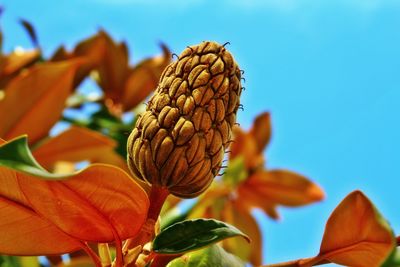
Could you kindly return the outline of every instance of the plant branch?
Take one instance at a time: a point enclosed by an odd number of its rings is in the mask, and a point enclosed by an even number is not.
[[[122,243],[120,239],[118,238],[115,243],[116,253],[116,258],[115,260],[116,266],[123,266],[124,262],[122,248]]]
[[[135,237],[127,240],[124,245],[122,249],[123,253],[127,254],[129,250],[134,248],[138,246],[143,246],[147,243],[153,239],[155,234],[154,229],[163,205],[166,199],[170,192],[164,187],[152,186],[149,197],[150,203],[149,211],[148,212],[146,221],[142,228],[141,232]]]
[[[151,267],[161,267],[165,266],[171,261],[176,258],[180,257],[183,254],[176,254],[172,255],[155,255],[152,262]]]
[[[147,217],[148,221],[150,219],[157,221],[163,205],[169,193],[168,189],[164,187],[154,186],[154,184],[151,188],[150,197],[149,195],[150,203],[149,212]]]

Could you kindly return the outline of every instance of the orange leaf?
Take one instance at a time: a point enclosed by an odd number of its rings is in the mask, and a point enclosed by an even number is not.
[[[238,202],[234,203],[230,201],[225,205],[223,212],[224,217],[223,218],[224,221],[228,222],[236,227],[244,233],[249,236],[251,240],[250,244],[244,240],[238,239],[236,238],[232,239],[228,239],[224,241],[224,248],[233,254],[238,256],[244,260],[249,262],[256,266],[260,266],[262,259],[262,245],[261,232],[256,221],[252,216],[249,210],[244,209]]]
[[[24,51],[15,51],[9,54],[9,55],[2,58],[0,66],[0,76],[13,74],[14,73],[18,71],[22,68],[30,64],[39,58],[41,52],[37,49],[34,50]]]
[[[252,127],[249,132],[245,132],[239,127],[234,127],[234,141],[230,147],[231,152],[230,157],[232,159],[238,156],[242,155],[245,161],[245,165],[247,169],[255,169],[261,167],[264,163],[264,159],[262,153],[265,148],[269,142],[271,137],[271,125],[270,116],[268,112],[264,112],[256,117]]]
[[[19,51],[19,50],[13,52],[8,55],[0,55],[0,89],[5,89],[5,88],[10,80],[19,74],[19,73],[23,68],[28,67],[40,58],[40,50]]]
[[[320,187],[303,176],[286,170],[273,170],[271,171],[258,171],[256,172],[244,182],[246,187],[252,190],[254,194],[258,194],[267,202],[288,206],[299,206],[309,204],[313,202],[322,200],[324,197],[324,193]]]
[[[126,159],[113,150],[110,149],[104,153],[100,154],[97,155],[92,158],[92,162],[97,163],[104,163],[112,165],[118,167],[122,169],[126,172],[131,174],[131,178],[135,179],[135,180],[142,188],[149,187],[147,183],[146,183],[142,180],[132,175],[128,167]]]
[[[115,45],[111,39],[106,32],[100,31],[99,33],[77,44],[77,45],[72,52],[68,52],[63,46],[59,47],[54,53],[51,58],[51,61],[58,61],[70,59],[74,58],[79,57],[85,58],[85,63],[79,66],[74,79],[74,87],[78,86],[92,71],[100,66],[103,62],[110,52],[107,50],[113,49]]]
[[[271,124],[270,114],[267,112],[265,112],[259,115],[258,115],[254,121],[252,128],[250,129],[250,133],[254,138],[257,145],[258,151],[258,153],[262,153],[262,152],[265,148],[269,142],[271,138],[272,129]]]
[[[146,218],[149,205],[149,200],[143,189],[124,172],[118,168],[107,165],[94,164],[69,179],[57,181],[42,180],[20,173],[19,183],[21,190],[35,211],[71,236],[84,241],[103,242],[110,242],[127,239],[134,236],[138,233]]]
[[[71,91],[73,75],[78,65],[81,61],[73,61],[54,63],[45,63],[35,66],[13,79],[8,85],[5,91],[5,96],[0,102],[0,137],[8,139],[24,134],[28,134],[30,142],[33,143],[46,136],[51,127],[58,121],[64,108],[66,99]]]
[[[71,56],[85,57],[86,61],[86,64],[83,64],[77,71],[75,79],[73,84],[77,85],[94,69],[100,64],[102,60],[105,55],[105,49],[106,45],[104,36],[108,37],[105,32],[100,32],[99,34],[92,37],[79,43],[75,48]],[[62,50],[60,54],[60,51],[57,56],[59,57],[63,55],[68,56],[69,55]]]
[[[266,200],[263,196],[262,194],[255,193],[253,187],[247,186],[244,184],[237,189],[237,192],[239,201],[241,201],[241,205],[245,207],[250,210],[253,208],[261,208],[270,218],[274,219],[278,219],[280,218],[279,214],[277,210],[277,204]]]
[[[329,260],[331,262],[343,265],[362,267],[377,267],[381,265],[394,249],[395,245],[395,238],[387,222],[384,220],[368,198],[361,191],[354,191],[343,200],[333,212],[327,222],[318,258]]]
[[[98,83],[103,90],[106,96],[114,101],[119,100],[123,93],[124,84],[129,71],[128,66],[128,51],[125,43],[115,43],[107,33],[101,30],[96,36],[82,43],[75,49],[74,54],[79,56],[84,55],[91,57],[94,62],[98,62],[96,68],[99,73],[99,79]]]
[[[125,84],[124,90],[124,94],[122,98],[122,102],[124,110],[128,110],[136,106],[148,96],[152,91],[156,89],[159,80],[162,73],[164,69],[169,63],[171,58],[171,54],[167,47],[162,44],[161,46],[163,50],[163,55],[158,57],[150,58],[144,60],[134,67],[129,75]]]
[[[123,43],[115,43],[105,31],[101,30],[98,34],[79,43],[75,48],[73,52],[69,53],[62,47],[59,48],[52,57],[53,61],[63,60],[78,57],[82,57],[86,59],[85,64],[82,64],[77,71],[74,80],[74,86],[76,86],[95,69],[98,71],[99,77],[98,83],[103,90],[107,98],[109,98],[116,102],[120,99],[123,94],[124,83],[129,73],[128,60],[128,53],[126,45]]]
[[[44,219],[38,214],[34,212],[19,189],[17,173],[0,166],[0,218],[0,231],[1,235],[0,250],[0,254],[17,255],[34,255],[61,254],[71,252],[79,249],[81,245],[79,241],[70,237],[48,221]]]
[[[68,52],[64,46],[60,46],[60,47],[56,49],[56,50],[53,54],[49,60],[50,61],[54,62],[61,61],[65,60],[70,59],[73,57],[72,53]],[[81,64],[80,69],[82,66]],[[78,70],[77,71],[78,73]]]
[[[97,158],[102,157],[102,163],[108,163],[107,158],[109,154],[113,153],[113,149],[117,145],[115,141],[97,132],[81,127],[73,126],[55,137],[53,137],[48,139],[41,143],[33,152],[33,154],[40,164],[50,170],[57,161],[64,161],[77,162],[87,160],[93,162]]]
[[[239,156],[243,157],[246,169],[253,169],[262,166],[264,162],[262,154],[258,153],[258,146],[254,137],[250,134],[245,132],[239,127],[234,127],[234,142],[231,144],[230,149],[231,153],[230,154],[230,158],[233,159]]]

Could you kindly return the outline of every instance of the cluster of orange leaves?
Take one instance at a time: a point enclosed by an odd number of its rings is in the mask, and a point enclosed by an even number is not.
[[[50,135],[50,131],[62,117],[63,112],[67,107],[67,100],[75,94],[80,83],[90,75],[96,76],[96,81],[102,90],[104,96],[96,101],[107,108],[118,120],[124,111],[129,110],[141,103],[156,86],[162,71],[170,61],[171,56],[169,50],[162,44],[163,55],[146,59],[133,66],[129,65],[128,52],[125,43],[115,43],[103,30],[94,36],[81,42],[69,53],[61,47],[49,60],[44,60],[39,47],[29,51],[17,50],[0,56],[0,144],[22,135],[27,135],[34,157],[43,167],[55,173],[72,173],[75,169],[75,163],[83,161],[94,163],[107,163],[93,165],[67,181],[58,183],[41,180],[0,166],[0,211],[2,219],[0,226],[2,234],[0,248],[1,252],[12,255],[49,255],[66,253],[80,249],[86,249],[84,242],[120,242],[138,234],[145,220],[149,205],[149,201],[144,189],[145,185],[140,186],[129,176],[125,158],[115,152],[117,142],[103,134],[87,128],[73,125],[66,130],[54,136]],[[61,203],[45,203],[44,199],[59,199]],[[96,192],[91,199],[87,197],[92,192]],[[96,228],[88,230],[88,226]]]
[[[56,183],[42,180],[0,166],[0,229],[1,235],[0,252],[15,255],[61,254],[81,249],[87,250],[86,242],[115,243],[117,247],[122,245],[122,241],[137,235],[144,224],[150,203],[145,190],[123,170],[127,170],[125,159],[115,152],[116,142],[103,134],[83,127],[73,126],[53,137],[48,133],[61,118],[68,99],[73,95],[81,82],[89,76],[95,79],[104,95],[96,101],[107,108],[116,118],[140,104],[155,88],[162,71],[169,62],[172,54],[162,45],[163,55],[146,59],[132,67],[129,63],[128,51],[125,43],[115,43],[103,30],[96,35],[81,42],[71,52],[60,47],[51,58],[45,60],[39,48],[28,51],[18,51],[0,55],[0,132],[1,144],[26,133],[35,159],[48,170],[59,173],[72,172],[77,162],[106,163],[117,167],[99,164],[91,166],[70,179]],[[262,248],[261,231],[252,213],[253,208],[259,208],[272,218],[278,218],[277,205],[293,207],[309,204],[323,199],[324,194],[321,188],[301,175],[285,170],[270,170],[265,168],[264,150],[270,141],[271,133],[270,114],[264,113],[256,118],[251,129],[247,133],[238,126],[235,130],[235,139],[232,144],[227,173],[213,184],[197,201],[188,217],[211,217],[233,224],[250,236],[252,242],[249,246],[239,239],[229,239],[222,242],[225,249],[255,265],[260,265],[262,260]],[[389,227],[382,220],[370,201],[360,191],[354,191],[334,211],[327,223],[319,254],[315,257],[275,266],[309,266],[326,262],[333,262],[344,265],[368,267],[380,265],[396,247],[396,240]],[[239,169],[240,177],[235,177],[230,169],[233,165]],[[170,197],[170,207],[180,201]]]
[[[225,176],[229,179],[215,184],[200,198],[199,202],[195,208],[194,215],[220,219],[236,226],[251,237],[252,242],[250,246],[246,245],[243,239],[231,239],[224,242],[225,249],[248,260],[255,265],[260,265],[262,260],[262,247],[261,232],[252,213],[253,208],[260,208],[273,219],[278,219],[279,215],[276,209],[278,205],[293,207],[309,204],[324,199],[324,193],[321,188],[306,178],[293,172],[279,169],[267,170],[265,166],[263,152],[270,141],[271,135],[270,113],[263,113],[257,116],[251,129],[247,132],[237,126],[234,132],[235,139],[230,148],[230,161],[242,165],[244,175],[235,182],[230,176],[229,168]],[[231,185],[227,186],[227,182]]]

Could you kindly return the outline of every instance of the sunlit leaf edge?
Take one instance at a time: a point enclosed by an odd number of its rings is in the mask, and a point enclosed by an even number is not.
[[[61,180],[69,178],[78,174],[81,172],[85,171],[86,168],[82,169],[78,171],[66,174],[55,174],[48,171],[39,164],[35,159],[28,145],[28,140],[27,135],[22,135],[0,145],[0,167],[2,166],[8,168],[30,175],[49,180]],[[106,164],[101,164],[97,163],[90,166],[97,165],[108,165]]]

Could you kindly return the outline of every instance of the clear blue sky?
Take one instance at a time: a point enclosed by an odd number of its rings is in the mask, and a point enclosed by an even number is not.
[[[229,0],[216,1],[196,0],[85,0],[51,1],[6,0],[1,2],[5,9],[1,22],[5,35],[5,49],[9,50],[16,45],[30,45],[25,34],[16,21],[21,17],[27,19],[35,25],[46,54],[50,54],[61,42],[70,47],[79,40],[92,34],[101,26],[117,38],[128,42],[133,62],[159,52],[158,41],[164,41],[178,55],[186,46],[206,40],[215,40],[222,43],[231,42],[230,49],[245,72],[247,90],[243,94],[244,112],[240,112],[239,121],[247,128],[257,113],[267,110],[272,112],[274,134],[272,143],[266,154],[268,166],[286,168],[302,173],[320,184],[328,195],[324,202],[306,208],[294,209],[281,209],[283,220],[277,223],[259,215],[265,231],[265,262],[269,263],[311,256],[317,252],[326,220],[332,210],[346,194],[356,189],[362,189],[391,223],[396,232],[400,233],[399,195],[400,133],[400,2],[393,0],[323,0]]]

